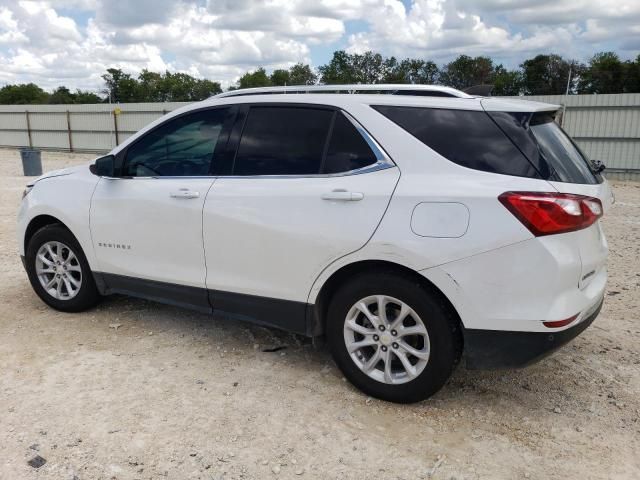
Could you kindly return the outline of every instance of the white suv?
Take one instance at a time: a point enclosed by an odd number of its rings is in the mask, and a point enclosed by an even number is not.
[[[608,183],[553,120],[559,106],[516,100],[475,97],[445,87],[361,86],[297,87],[234,91],[176,110],[154,122],[93,163],[46,174],[27,187],[19,214],[19,245],[30,282],[41,299],[53,308],[70,312],[92,308],[103,294],[123,293],[280,328],[311,337],[325,337],[343,374],[366,394],[400,403],[424,399],[439,390],[462,357],[469,368],[517,367],[531,363],[581,333],[598,315],[605,291],[607,244],[598,220],[613,200]]]

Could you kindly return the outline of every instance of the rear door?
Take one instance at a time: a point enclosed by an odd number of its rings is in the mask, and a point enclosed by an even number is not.
[[[221,172],[206,199],[203,216],[207,272],[206,287],[212,291],[214,309],[229,311],[248,305],[262,304],[270,299],[289,302],[298,314],[306,301],[312,284],[323,269],[335,260],[362,247],[373,234],[386,209],[399,176],[399,171],[370,136],[350,116],[336,109],[319,106],[261,104],[248,107],[240,114],[231,137],[234,151],[226,172]],[[272,324],[285,323],[290,319],[258,319]],[[298,332],[303,328],[298,323],[283,325]]]

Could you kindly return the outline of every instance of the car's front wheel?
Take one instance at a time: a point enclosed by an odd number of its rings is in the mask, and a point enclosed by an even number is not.
[[[29,241],[26,251],[25,260],[29,280],[35,292],[45,303],[58,310],[69,312],[83,311],[96,305],[100,297],[87,261],[81,247],[71,232],[60,224],[52,224],[44,227],[37,231]]]
[[[459,359],[461,346],[458,323],[440,297],[410,278],[393,273],[364,273],[354,278],[334,295],[329,307],[327,326],[328,339],[335,361],[346,377],[357,387],[369,395],[393,402],[408,403],[423,400],[438,391],[447,380]]]

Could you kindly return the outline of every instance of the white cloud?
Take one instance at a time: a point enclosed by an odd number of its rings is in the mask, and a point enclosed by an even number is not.
[[[584,60],[596,51],[618,48],[624,57],[636,56],[640,47],[640,1],[634,0],[413,0],[408,7],[399,0],[53,0],[46,1],[0,0],[0,83],[32,81],[49,88],[62,84],[74,87],[99,89],[102,85],[101,75],[110,66],[136,73],[145,68],[157,71],[176,70],[221,81],[226,87],[246,71],[261,65],[269,69],[285,67],[297,62],[325,62],[328,58],[313,58],[313,52],[345,48],[352,52],[375,50],[387,55],[422,57],[444,62],[461,53],[493,56],[514,66],[529,55],[554,52]]]

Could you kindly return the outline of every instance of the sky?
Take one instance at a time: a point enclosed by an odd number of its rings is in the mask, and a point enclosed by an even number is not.
[[[261,0],[58,0],[42,1],[0,0],[0,84],[33,82],[49,90],[60,85],[97,91],[103,87],[101,76],[107,68],[114,67],[136,74],[145,68],[154,71],[179,71],[221,82],[224,88],[231,85],[245,72],[261,66],[269,71],[302,62],[316,67],[329,61],[333,51],[340,49],[356,54],[371,50],[387,55],[431,59],[442,65],[460,54],[488,56],[510,68],[539,53],[556,53],[585,62],[597,51],[616,51],[623,59],[634,58],[640,53],[640,0]]]

